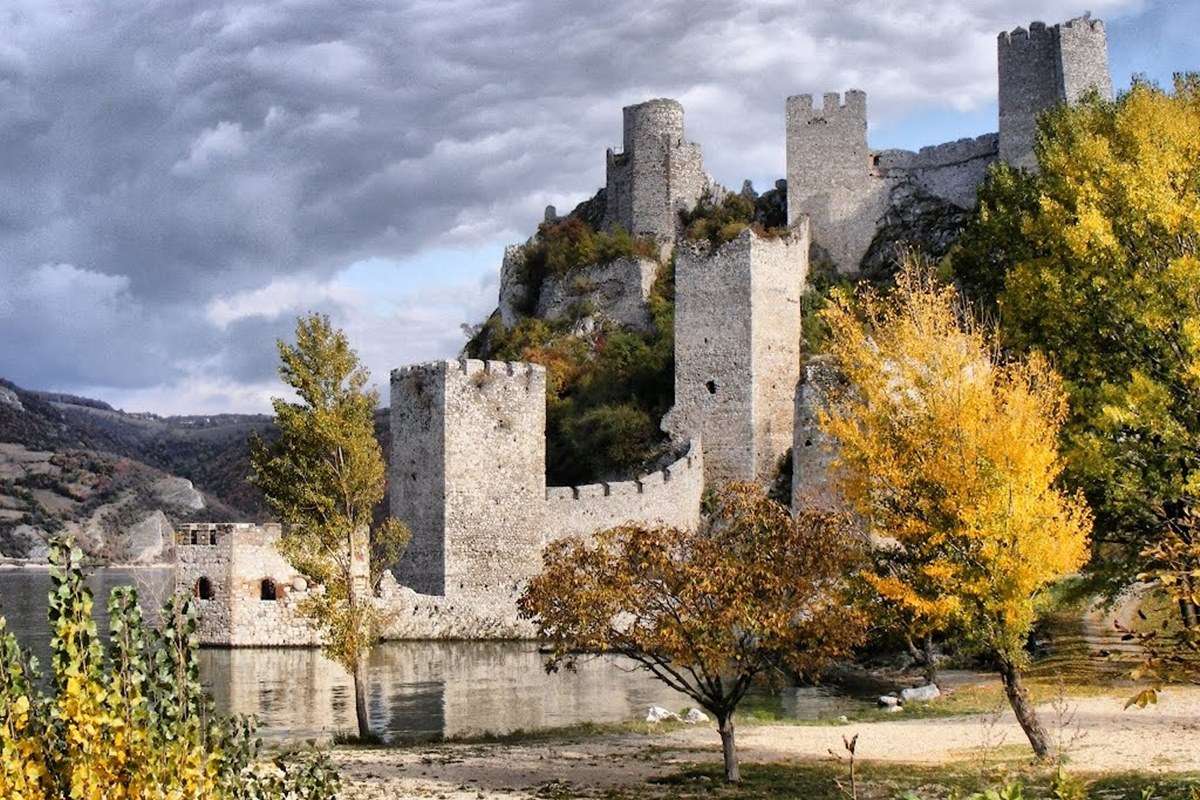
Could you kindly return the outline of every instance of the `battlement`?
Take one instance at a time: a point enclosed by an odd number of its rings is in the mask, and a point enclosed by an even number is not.
[[[861,90],[848,90],[843,94],[834,92],[822,94],[822,105],[818,108],[814,106],[814,96],[810,94],[801,94],[788,97],[786,103],[786,110],[789,121],[793,118],[811,123],[820,120],[827,121],[835,117],[847,117],[866,121],[866,93]]]
[[[510,362],[491,360],[468,359],[464,358],[455,360],[440,360],[415,364],[393,369],[391,373],[391,382],[395,383],[414,375],[434,375],[443,376],[462,375],[467,376],[484,375],[498,377],[527,377],[545,374],[545,368],[537,364],[525,362]]]
[[[645,494],[670,482],[674,477],[696,468],[699,457],[699,453],[696,441],[689,441],[687,452],[671,464],[658,471],[641,475],[632,480],[616,482],[604,482],[574,486],[546,487],[546,499],[552,501],[575,500],[585,500],[603,497],[623,497]]]
[[[627,523],[671,525],[690,528],[698,524],[700,501],[704,485],[702,449],[698,440],[688,441],[686,452],[667,467],[629,481],[607,482],[574,486],[547,487],[545,492],[546,506],[546,542],[571,535],[589,536],[598,531]]]
[[[1052,41],[1054,34],[1053,29],[1048,27],[1043,21],[1033,21],[1027,28],[1019,26],[1010,31],[1002,32],[998,35],[998,42],[1003,46],[1009,46],[1022,47],[1030,44],[1047,43]]]
[[[176,546],[188,546],[211,547],[226,543],[236,533],[259,534],[265,540],[273,540],[279,538],[282,529],[279,523],[186,523],[175,526]]]
[[[1048,27],[1045,22],[1037,21],[1031,22],[1028,28],[1019,26],[1011,31],[998,33],[998,42],[1001,47],[1022,47],[1030,45],[1045,44],[1053,42],[1056,36],[1061,36],[1063,31],[1066,30],[1078,35],[1106,37],[1106,29],[1102,20],[1088,17],[1079,17]]]

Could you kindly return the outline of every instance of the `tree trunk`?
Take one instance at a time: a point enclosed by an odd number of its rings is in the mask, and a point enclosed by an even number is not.
[[[1027,690],[1022,681],[1019,670],[1012,662],[1005,658],[999,658],[999,670],[1007,697],[1018,721],[1026,735],[1036,756],[1040,761],[1049,755],[1050,747],[1047,733],[1038,719]]]
[[[721,737],[725,776],[727,781],[733,783],[740,783],[740,774],[738,760],[735,745],[734,726],[732,714],[727,715],[717,715],[719,732]]]
[[[926,634],[922,642],[922,646],[918,648],[910,635],[906,634],[904,638],[907,649],[914,662],[922,666],[923,675],[928,683],[935,683],[937,675],[936,663],[933,650],[933,641],[932,634]]]
[[[367,708],[366,691],[367,687],[366,658],[360,655],[353,671],[353,677],[355,701],[355,709],[359,739],[365,742],[371,738],[371,732]]]
[[[922,653],[924,664],[924,676],[928,684],[936,684],[937,672],[936,658],[934,652],[933,639],[932,634],[926,634],[923,642]]]
[[[1180,613],[1182,623],[1186,629],[1196,628],[1197,622],[1196,606],[1185,598],[1182,598],[1178,601]]]

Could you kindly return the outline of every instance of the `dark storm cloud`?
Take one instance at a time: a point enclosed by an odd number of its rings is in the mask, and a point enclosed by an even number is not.
[[[776,177],[783,169],[782,108],[786,94],[860,87],[870,91],[873,119],[885,120],[918,106],[976,107],[994,96],[994,32],[1040,13],[1054,21],[1077,11],[1075,0],[1018,3],[936,0],[884,4],[862,0],[809,2],[495,2],[491,0],[192,2],[9,0],[0,17],[0,374],[32,386],[113,388],[153,404],[184,380],[223,386],[221,398],[272,376],[274,337],[286,332],[285,315],[214,321],[212,303],[258,291],[264,300],[309,290],[291,306],[323,308],[367,337],[395,344],[387,357],[396,361],[437,346],[448,354],[458,340],[456,313],[476,313],[492,288],[470,283],[467,301],[444,300],[441,318],[405,311],[366,322],[365,297],[336,292],[326,282],[352,262],[371,257],[403,259],[433,246],[468,246],[527,236],[545,202],[574,203],[603,181],[603,147],[620,143],[620,105],[654,95],[678,96],[688,108],[690,134],[704,145],[709,168],[723,181]],[[1137,0],[1093,0],[1097,13],[1134,7]],[[396,273],[401,287],[414,276]]]

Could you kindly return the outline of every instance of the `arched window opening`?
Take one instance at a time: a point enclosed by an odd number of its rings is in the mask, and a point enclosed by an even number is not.
[[[275,582],[269,578],[265,578],[261,580],[260,591],[260,599],[264,601],[274,601],[278,599],[278,594]]]
[[[194,588],[194,593],[197,598],[201,600],[209,600],[213,598],[213,591],[211,582],[206,576],[201,576],[197,581]]]

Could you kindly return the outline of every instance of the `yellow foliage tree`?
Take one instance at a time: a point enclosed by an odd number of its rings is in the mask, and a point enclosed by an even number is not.
[[[1005,347],[1017,352],[1039,351],[1052,357],[1069,393],[1071,409],[1062,437],[1067,483],[1083,489],[1096,516],[1090,572],[1095,586],[1115,598],[1149,566],[1144,555],[1179,525],[1188,523],[1189,506],[1200,493],[1200,292],[1200,75],[1177,75],[1172,92],[1140,80],[1113,102],[1096,97],[1049,112],[1040,120],[1037,173],[996,167],[981,190],[979,215],[964,233],[953,259],[956,278],[975,301],[997,306]],[[1191,625],[1196,612],[1187,600],[1180,620]]]
[[[1047,585],[1080,567],[1086,558],[1091,516],[1082,498],[1057,488],[1062,467],[1056,441],[1067,407],[1059,379],[1042,358],[1007,363],[998,357],[987,334],[951,287],[939,284],[926,264],[910,257],[898,276],[895,291],[886,296],[865,288],[856,299],[840,293],[823,313],[830,330],[829,346],[847,382],[818,420],[838,444],[833,477],[848,503],[864,518],[876,543],[874,565],[867,577],[877,594],[918,632],[952,631],[994,660],[1015,713],[1039,757],[1048,752],[1048,743],[1020,677],[1027,657],[1024,646],[1035,617],[1035,600]]]

